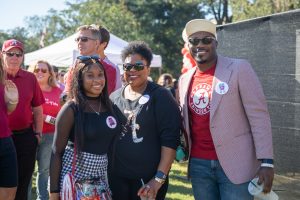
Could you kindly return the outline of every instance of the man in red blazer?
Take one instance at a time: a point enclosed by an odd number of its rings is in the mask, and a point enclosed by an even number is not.
[[[184,123],[187,131],[190,150],[189,171],[192,183],[193,191],[196,200],[219,200],[247,200],[253,199],[247,189],[250,180],[256,176],[260,177],[258,182],[264,184],[264,192],[270,192],[272,185],[274,174],[272,138],[270,118],[262,88],[257,76],[251,66],[246,60],[229,58],[217,54],[217,44],[216,25],[207,20],[197,19],[188,22],[183,32],[183,38],[187,44],[190,52],[197,65],[179,78],[179,96],[184,118]]]

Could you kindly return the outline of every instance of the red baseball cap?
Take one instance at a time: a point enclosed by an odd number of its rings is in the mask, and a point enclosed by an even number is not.
[[[9,39],[11,40],[7,40],[3,43],[2,50],[3,52],[7,51],[13,48],[19,48],[23,53],[24,51],[24,47],[23,43],[15,39]]]

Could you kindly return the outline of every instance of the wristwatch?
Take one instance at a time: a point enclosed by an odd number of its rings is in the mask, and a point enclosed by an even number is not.
[[[164,184],[165,181],[167,177],[167,175],[162,172],[163,171],[158,170],[154,178],[154,180],[160,183],[160,184]]]

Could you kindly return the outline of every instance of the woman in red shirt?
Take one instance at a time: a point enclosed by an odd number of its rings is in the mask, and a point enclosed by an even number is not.
[[[13,82],[9,80],[5,80],[5,74],[3,69],[1,53],[0,51],[0,128],[1,126],[0,133],[0,193],[0,199],[14,200],[17,187],[17,162],[16,151],[11,136],[11,132],[8,125],[8,114],[14,111],[19,100],[17,87]]]
[[[37,193],[38,199],[49,199],[49,197],[47,189],[49,173],[49,169],[51,153],[51,149],[52,145],[55,128],[55,122],[57,114],[61,108],[59,98],[62,91],[56,81],[54,71],[52,66],[47,62],[42,60],[38,60],[35,64],[29,67],[28,71],[33,72],[37,79],[43,93],[45,99],[45,103],[43,105],[43,117],[44,121],[43,126],[43,135],[42,140],[38,148],[37,153],[38,168],[37,179]]]

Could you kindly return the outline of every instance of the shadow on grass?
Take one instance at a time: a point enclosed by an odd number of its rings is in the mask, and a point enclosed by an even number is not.
[[[166,200],[193,200],[192,190],[190,181],[187,179],[186,172],[186,164],[178,163],[173,163],[172,168],[170,172],[169,179],[169,185],[168,192],[166,198]]]

